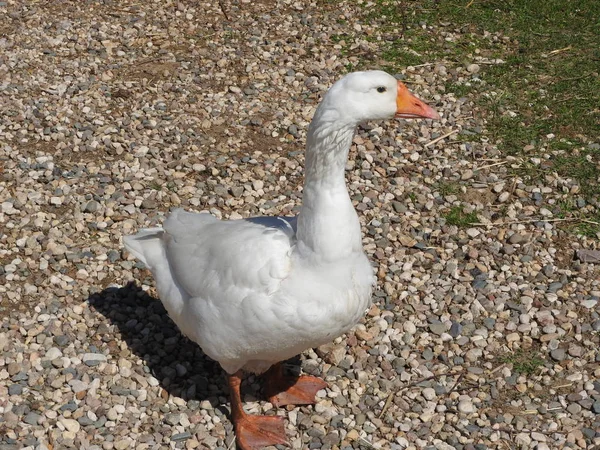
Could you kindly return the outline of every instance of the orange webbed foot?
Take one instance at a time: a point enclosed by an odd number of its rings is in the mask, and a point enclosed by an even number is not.
[[[294,376],[284,375],[282,367],[279,363],[271,369],[265,375],[265,392],[266,396],[271,403],[278,407],[289,405],[306,405],[316,403],[316,395],[318,391],[327,387],[327,383],[321,379],[310,375]]]
[[[284,425],[284,418],[277,416],[260,416],[246,415],[242,418],[237,420],[235,424],[235,428],[237,444],[240,450],[258,450],[264,447],[278,444],[289,445],[285,432]]]

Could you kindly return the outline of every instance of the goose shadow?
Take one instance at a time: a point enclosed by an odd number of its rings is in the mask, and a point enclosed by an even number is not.
[[[233,442],[233,428],[229,406],[229,391],[226,380],[225,373],[218,363],[206,356],[197,344],[185,337],[168,315],[160,300],[150,295],[132,281],[122,287],[110,287],[89,296],[88,301],[90,307],[105,317],[109,323],[115,326],[116,330],[101,324],[96,331],[96,337],[106,343],[111,353],[118,358],[126,358],[130,352],[140,357],[144,362],[140,369],[134,366],[134,370],[151,384],[153,376],[166,394],[181,398],[186,402],[186,407],[193,415],[195,410],[208,408],[204,402],[208,401],[216,416],[223,420],[226,441]],[[243,402],[263,400],[262,381],[258,376],[246,374],[242,389]],[[285,362],[285,371],[296,376],[300,374],[302,362],[299,356]],[[121,347],[115,337],[117,332],[126,344],[125,348]],[[169,408],[159,407],[163,414],[169,413]],[[122,388],[112,387],[111,391]],[[161,393],[164,400],[169,398]]]
[[[123,355],[124,349],[114,340],[117,329],[122,340],[127,344],[125,354],[129,351],[140,357],[145,363],[142,367],[144,377],[152,384],[151,376],[157,380],[159,385],[170,395],[183,398],[191,409],[196,409],[201,401],[208,400],[214,408],[227,416],[229,412],[223,404],[228,405],[228,390],[224,373],[219,364],[204,354],[199,346],[183,335],[168,315],[160,300],[150,295],[133,282],[121,287],[110,287],[91,295],[88,299],[91,308],[104,316],[116,329],[115,331],[101,325],[97,333],[99,338],[110,346],[112,354]]]

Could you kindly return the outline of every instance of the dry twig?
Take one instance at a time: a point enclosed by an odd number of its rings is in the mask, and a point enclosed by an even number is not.
[[[464,372],[460,372],[448,373],[441,373],[437,374],[415,381],[404,386],[397,391],[390,393],[385,403],[383,408],[378,417],[381,418],[385,413],[389,407],[394,396],[402,391],[409,389],[418,385],[423,382],[439,378],[443,376],[451,376],[459,375],[459,380],[455,383],[454,388],[458,384],[464,375]]]
[[[505,164],[506,164],[510,161],[503,161],[499,162],[476,168],[475,170],[480,170],[489,169],[489,168]]]
[[[226,20],[229,21],[230,19],[227,13],[226,9],[222,0],[218,0],[219,6]]]
[[[423,146],[425,147],[429,147],[446,138],[458,132],[460,130],[456,129],[436,138],[428,143]]]
[[[592,221],[587,219],[583,219],[574,217],[567,218],[556,218],[552,219],[544,218],[536,218],[524,220],[519,220],[504,222],[497,222],[483,223],[479,222],[471,223],[471,225],[476,226],[502,226],[516,224],[523,224],[539,222],[556,222],[577,221],[600,225],[600,223]]]
[[[556,49],[542,56],[547,57],[554,56],[561,53],[568,51],[572,49],[572,46],[568,46],[560,49]]]

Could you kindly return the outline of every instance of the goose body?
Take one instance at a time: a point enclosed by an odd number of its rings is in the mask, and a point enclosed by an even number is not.
[[[199,345],[207,355],[221,364],[225,371],[233,373],[240,369],[261,373],[277,362],[288,359],[307,349],[329,342],[355,325],[369,305],[374,272],[360,244],[360,236],[357,229],[354,245],[335,258],[325,259],[298,245],[295,218],[261,218],[245,220],[222,221],[207,213],[198,214],[175,210],[161,228],[144,230],[134,237],[125,239],[127,248],[148,266],[154,275],[158,293],[169,315],[185,335]]]
[[[405,86],[387,73],[380,71],[351,73],[334,84],[321,101],[308,130],[302,207],[297,217],[262,217],[240,220],[222,221],[210,215],[175,210],[166,220],[162,228],[145,229],[134,235],[123,238],[126,248],[145,264],[153,274],[159,296],[170,316],[184,334],[200,345],[204,352],[219,363],[228,374],[238,447],[244,450],[253,450],[269,445],[286,443],[281,417],[248,416],[243,410],[240,396],[241,370],[262,373],[269,369],[266,386],[270,401],[276,405],[313,403],[316,392],[327,385],[321,380],[307,376],[294,379],[284,376],[279,363],[307,349],[329,342],[354,327],[369,306],[374,279],[373,270],[363,250],[359,219],[352,205],[345,182],[345,165],[356,126],[361,121],[393,118],[439,118],[433,110],[408,92]]]

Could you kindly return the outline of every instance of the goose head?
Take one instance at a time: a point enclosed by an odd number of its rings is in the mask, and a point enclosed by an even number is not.
[[[331,119],[351,124],[357,124],[363,121],[389,119],[394,117],[407,119],[420,118],[439,119],[440,117],[436,111],[412,94],[403,83],[387,73],[376,70],[350,73],[335,83],[324,97],[320,108],[323,112],[328,111]]]

